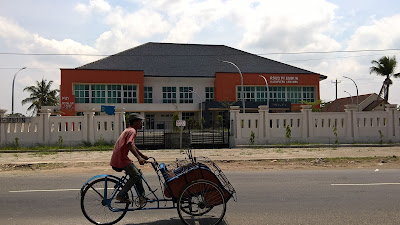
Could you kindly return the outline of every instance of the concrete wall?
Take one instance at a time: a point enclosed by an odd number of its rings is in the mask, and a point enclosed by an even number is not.
[[[386,143],[391,142],[400,142],[400,112],[396,110],[396,105],[388,105],[384,111],[357,112],[355,105],[346,105],[346,112],[334,112],[330,113],[312,112],[310,106],[303,106],[301,113],[268,113],[268,106],[259,106],[259,113],[240,113],[238,107],[232,107],[230,112],[231,116],[232,132],[231,134],[234,138],[230,145],[246,145],[250,143],[250,136],[252,131],[255,137],[254,144],[269,144],[294,142],[307,143],[343,143],[378,143],[382,141]],[[287,126],[290,128],[290,138],[286,138]]]
[[[396,105],[387,105],[385,111],[357,112],[355,105],[348,105],[345,112],[334,112],[330,113],[312,112],[310,106],[303,106],[301,113],[268,113],[268,106],[260,106],[258,113],[240,113],[238,106],[232,106],[230,112],[231,135],[230,142],[231,147],[250,144],[251,131],[254,133],[254,143],[259,145],[294,142],[307,143],[336,143],[359,143],[400,142],[400,112],[396,110]],[[17,138],[20,146],[28,146],[40,144],[57,144],[61,139],[64,145],[68,146],[82,144],[83,141],[93,143],[100,141],[116,141],[125,126],[124,117],[125,111],[117,109],[114,116],[95,116],[94,110],[85,112],[83,116],[70,116],[66,117],[50,116],[52,110],[44,110],[39,112],[37,117],[32,117],[24,123],[16,122],[1,121],[0,126],[0,145],[14,144]],[[285,136],[290,129],[290,139]],[[0,116],[4,118],[4,111],[0,111]]]
[[[29,146],[41,144],[58,144],[61,140],[65,146],[81,145],[83,141],[94,143],[100,140],[109,141],[115,141],[125,127],[124,112],[116,112],[114,116],[94,116],[94,112],[85,112],[83,116],[70,116],[66,117],[50,116],[50,110],[48,110],[39,112],[37,117],[30,118],[24,123],[8,123],[6,122],[0,123],[0,144],[5,145],[16,144],[16,137],[20,146]],[[0,113],[0,117],[4,117],[4,113]]]

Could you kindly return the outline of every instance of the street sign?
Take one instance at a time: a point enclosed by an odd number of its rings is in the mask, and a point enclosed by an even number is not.
[[[185,127],[186,125],[186,121],[184,120],[176,120],[176,126],[179,127]]]

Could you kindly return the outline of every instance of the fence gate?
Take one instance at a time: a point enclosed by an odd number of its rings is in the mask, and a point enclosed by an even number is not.
[[[182,148],[225,148],[229,147],[229,139],[230,135],[229,123],[221,125],[217,125],[213,124],[213,126],[208,128],[200,129],[195,129],[187,126],[183,129],[182,134]],[[140,149],[175,149],[180,148],[180,130],[172,127],[172,122],[165,122],[161,123],[159,121],[158,124],[163,124],[157,127],[161,129],[148,129],[144,128],[138,132],[135,142],[135,145]]]

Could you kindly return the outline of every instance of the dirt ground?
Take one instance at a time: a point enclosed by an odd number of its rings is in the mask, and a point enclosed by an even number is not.
[[[400,146],[392,146],[388,147],[354,147],[294,148],[246,148],[224,149],[197,149],[193,150],[192,154],[197,157],[203,156],[212,159],[224,171],[250,171],[308,169],[357,168],[386,169],[400,168]],[[36,172],[75,173],[87,172],[100,173],[113,172],[108,164],[113,151],[90,151],[68,152],[54,152],[48,153],[44,152],[30,153],[0,153],[0,174],[8,174]],[[178,159],[183,159],[187,156],[184,150],[144,150],[143,153],[149,156],[156,158],[158,162],[170,163]],[[141,166],[142,171],[149,171],[153,169],[149,165]],[[131,154],[129,158],[135,158]]]

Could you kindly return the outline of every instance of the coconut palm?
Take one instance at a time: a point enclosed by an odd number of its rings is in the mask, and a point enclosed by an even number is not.
[[[53,106],[58,105],[59,101],[57,95],[59,91],[58,89],[51,89],[52,81],[47,82],[47,80],[43,79],[40,82],[36,80],[36,85],[26,87],[22,90],[30,93],[30,96],[22,101],[22,105],[26,104],[27,103],[31,103],[31,104],[28,109],[28,111],[33,110],[32,114],[33,114],[37,113],[39,109],[43,106]]]
[[[397,64],[396,58],[394,55],[392,58],[387,56],[383,56],[385,57],[381,57],[378,61],[374,60],[370,61],[374,66],[370,67],[370,75],[371,73],[375,73],[378,75],[385,76],[386,78],[381,89],[381,92],[380,94],[381,96],[383,91],[384,93],[384,98],[385,102],[388,102],[389,90],[389,86],[393,83],[391,79],[389,78],[393,75],[396,78],[400,75],[399,73],[392,75],[395,69]]]

